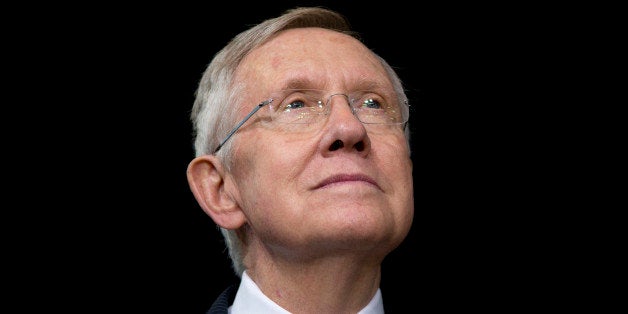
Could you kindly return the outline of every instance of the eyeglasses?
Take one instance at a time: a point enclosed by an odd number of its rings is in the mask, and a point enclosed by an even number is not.
[[[310,89],[289,89],[273,93],[269,99],[260,103],[243,119],[232,129],[214,151],[215,155],[221,148],[247,120],[263,107],[268,105],[269,111],[269,121],[280,124],[290,132],[308,132],[318,127],[319,123],[323,122],[331,110],[331,99],[335,96],[343,96],[346,100],[354,115],[363,124],[373,127],[379,126],[386,127],[397,125],[405,127],[409,119],[409,106],[406,99],[398,102],[396,93],[391,91],[387,92],[358,91],[347,94],[339,93],[331,94],[325,98],[325,91]]]

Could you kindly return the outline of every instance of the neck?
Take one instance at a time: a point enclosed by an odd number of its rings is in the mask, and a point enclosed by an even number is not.
[[[271,255],[266,251],[253,253],[249,251],[247,258],[248,264],[247,273],[265,295],[288,311],[295,313],[355,313],[365,307],[374,296],[379,288],[381,275],[381,259],[354,252],[334,255],[303,258],[297,260]]]

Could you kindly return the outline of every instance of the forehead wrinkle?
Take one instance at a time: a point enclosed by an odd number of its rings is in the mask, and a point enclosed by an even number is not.
[[[265,92],[282,89],[340,89],[340,91],[353,90],[371,90],[390,89],[392,85],[382,65],[372,51],[365,47],[358,41],[344,34],[339,34],[323,29],[322,33],[329,32],[324,36],[320,36],[321,30],[313,29],[294,29],[281,32],[278,36],[254,49],[244,58],[237,72],[250,83],[246,89],[251,88],[258,91]],[[332,63],[320,63],[323,56],[318,54],[312,55],[310,50],[312,46],[320,46],[324,41],[338,43],[346,49],[351,46],[354,52],[363,56],[359,64],[350,64],[341,58]],[[287,50],[292,53],[286,55]],[[294,50],[303,51],[298,53]]]
[[[319,77],[325,75],[320,73],[309,75],[304,75],[301,73],[297,73],[294,75],[288,75],[279,86],[276,90],[293,89],[320,89],[324,90],[332,88],[341,88],[337,91],[356,90],[362,90],[375,91],[385,89],[390,89],[390,85],[387,80],[383,82],[380,80],[375,80],[366,75],[361,75],[352,77],[349,75],[345,75],[344,79],[331,81]]]
[[[258,66],[249,67],[242,75],[247,83],[245,89],[252,91],[250,87],[264,94],[276,91],[291,89],[312,89],[323,90],[329,92],[351,92],[360,90],[378,92],[392,89],[392,85],[385,73],[378,71],[372,71],[361,68],[354,71],[350,69],[342,70],[342,73],[329,73],[323,69],[319,71],[312,71],[308,68],[304,68],[300,65],[295,66],[291,69],[284,69],[283,73],[276,79],[264,77],[263,74],[252,68],[262,69],[267,66]],[[260,100],[256,98],[247,101],[249,102]],[[251,108],[241,109],[240,110],[248,110]]]

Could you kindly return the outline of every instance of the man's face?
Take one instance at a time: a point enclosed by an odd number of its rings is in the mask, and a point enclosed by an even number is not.
[[[319,254],[323,252],[362,251],[374,258],[381,258],[400,243],[410,229],[414,209],[413,205],[412,166],[402,126],[374,129],[361,123],[352,113],[345,97],[333,96],[330,102],[330,113],[316,129],[308,133],[292,132],[267,122],[268,108],[263,108],[241,128],[233,139],[234,158],[232,166],[233,192],[252,230],[250,242],[264,243],[277,254]],[[310,28],[288,30],[252,52],[243,60],[236,75],[237,80],[245,84],[245,92],[237,108],[239,118],[243,118],[256,104],[268,98],[276,91],[295,84],[302,88],[321,89],[327,91],[326,96],[336,93],[347,93],[370,85],[393,90],[384,69],[374,55],[356,40],[348,36],[322,29]]]

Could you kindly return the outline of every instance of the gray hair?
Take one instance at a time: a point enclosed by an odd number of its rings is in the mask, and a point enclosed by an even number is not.
[[[299,7],[285,11],[281,16],[267,20],[237,35],[222,49],[215,56],[204,72],[199,84],[190,117],[193,125],[195,156],[213,154],[213,151],[236,123],[236,112],[230,104],[234,104],[243,86],[234,83],[234,74],[241,61],[248,53],[271,39],[282,31],[295,28],[316,27],[328,29],[349,35],[359,40],[359,36],[351,30],[349,23],[344,16],[331,10],[319,7]],[[227,247],[234,271],[240,278],[245,268],[243,261],[243,254],[244,244],[243,239],[238,235],[244,230],[231,230],[220,228]],[[399,77],[387,62],[374,53],[381,62],[387,73],[400,99],[407,100],[405,92]],[[232,161],[231,139],[215,155],[225,163],[225,168],[230,172]],[[406,136],[409,148],[409,130],[406,126]]]

